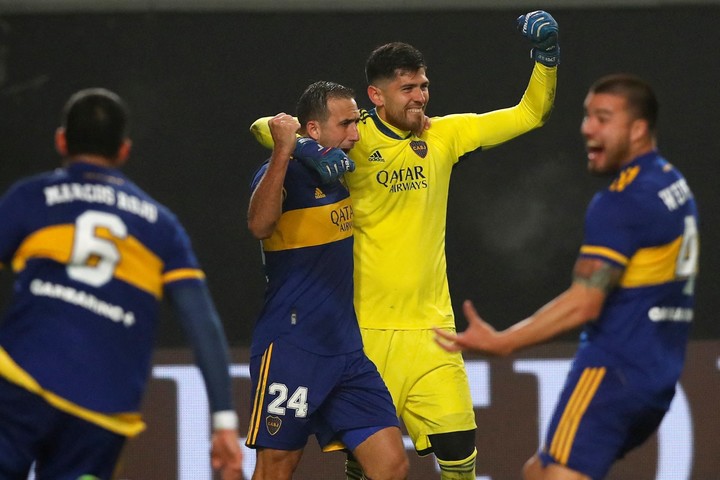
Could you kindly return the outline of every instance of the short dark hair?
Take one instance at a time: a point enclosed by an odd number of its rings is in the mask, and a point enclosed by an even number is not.
[[[72,95],[65,105],[62,114],[61,124],[65,131],[68,154],[72,156],[82,154],[94,154],[109,158],[116,157],[123,142],[127,137],[128,132],[129,114],[126,105],[118,95],[108,90],[101,88],[92,88],[79,91]]]
[[[401,72],[416,72],[422,68],[428,69],[423,56],[420,51],[411,45],[401,42],[391,42],[378,47],[371,53],[366,62],[365,71],[367,83],[372,86],[377,80],[388,79],[392,79],[396,76],[398,69]]]
[[[598,94],[611,94],[621,96],[625,98],[629,108],[637,118],[643,119],[647,121],[649,130],[654,133],[656,129],[659,107],[658,101],[652,88],[646,81],[635,75],[624,73],[618,73],[605,76],[597,80],[590,88],[589,93]]]
[[[314,120],[321,121],[325,121],[329,116],[327,105],[328,100],[333,98],[348,99],[355,99],[355,92],[350,88],[334,82],[326,81],[317,81],[308,86],[300,97],[297,104],[296,112],[298,120],[302,129],[306,126],[308,121]]]

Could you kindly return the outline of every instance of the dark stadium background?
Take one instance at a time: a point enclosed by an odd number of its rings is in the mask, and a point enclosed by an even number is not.
[[[3,192],[17,177],[56,167],[58,160],[52,145],[62,103],[74,90],[100,85],[118,92],[130,105],[133,116],[133,154],[125,171],[149,192],[176,212],[188,230],[203,265],[232,345],[248,345],[254,317],[260,308],[264,285],[258,242],[248,233],[245,222],[251,174],[269,153],[256,144],[248,132],[249,124],[258,116],[294,111],[294,102],[307,84],[318,79],[334,80],[355,88],[360,106],[368,106],[362,69],[369,50],[386,41],[405,40],[425,52],[431,83],[430,116],[465,111],[483,112],[516,104],[525,88],[532,67],[528,42],[513,29],[517,10],[301,13],[275,12],[147,12],[4,14],[0,10],[0,188]],[[451,185],[447,247],[450,286],[461,330],[465,324],[458,308],[464,298],[474,298],[482,315],[499,328],[521,319],[568,286],[572,265],[581,240],[583,213],[593,192],[607,181],[588,176],[579,128],[584,95],[589,84],[600,75],[621,71],[635,72],[653,82],[661,102],[659,145],[662,152],[685,173],[701,208],[701,274],[698,284],[695,338],[717,338],[720,332],[715,312],[720,311],[718,258],[720,195],[719,83],[720,6],[622,9],[552,9],[561,27],[561,62],[555,111],[546,126],[492,150],[473,154],[456,168]],[[185,340],[171,319],[164,322],[159,341],[162,346],[184,346]],[[0,298],[7,302],[7,288]]]

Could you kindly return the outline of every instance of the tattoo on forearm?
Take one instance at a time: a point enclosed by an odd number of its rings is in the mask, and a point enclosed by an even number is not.
[[[599,262],[600,264],[591,269],[576,268],[573,274],[573,282],[581,284],[588,287],[597,288],[608,294],[618,283],[621,272],[616,268],[604,262]]]

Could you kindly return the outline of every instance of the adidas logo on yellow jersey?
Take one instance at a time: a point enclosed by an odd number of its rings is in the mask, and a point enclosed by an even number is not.
[[[320,190],[321,189],[316,187],[315,192],[315,199],[319,199],[324,198],[327,196]]]
[[[368,161],[371,162],[382,162],[386,161],[384,159],[378,150],[376,150],[369,156]]]

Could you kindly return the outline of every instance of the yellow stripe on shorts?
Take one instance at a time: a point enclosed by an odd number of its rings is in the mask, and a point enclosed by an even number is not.
[[[589,404],[596,392],[606,372],[605,367],[596,367],[594,368],[586,368],[583,372],[566,406],[557,428],[554,434],[550,447],[550,453],[560,464],[565,465],[569,458],[575,436],[581,420]]]
[[[247,437],[247,445],[254,445],[257,440],[258,432],[262,421],[264,398],[267,384],[267,380],[272,354],[273,344],[270,345],[263,355],[259,374],[258,383],[253,404],[252,414]]]

